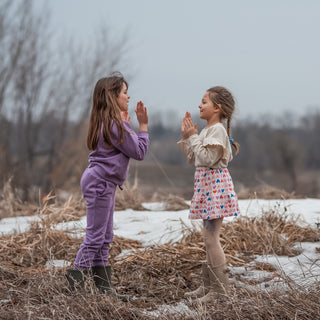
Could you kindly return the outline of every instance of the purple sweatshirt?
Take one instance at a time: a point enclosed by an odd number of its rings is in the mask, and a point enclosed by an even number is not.
[[[124,141],[117,145],[118,137],[118,132],[116,124],[112,125],[111,136],[112,146],[108,147],[104,141],[102,134],[99,139],[97,149],[93,151],[89,154],[89,168],[94,168],[94,172],[100,177],[121,186],[127,177],[129,169],[129,162],[130,158],[137,160],[143,160],[147,151],[149,143],[149,137],[148,132],[140,131],[137,135],[131,128],[128,122],[123,120],[124,130]]]

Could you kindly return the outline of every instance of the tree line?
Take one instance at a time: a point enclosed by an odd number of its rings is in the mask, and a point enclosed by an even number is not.
[[[232,127],[233,138],[240,143],[240,153],[235,156],[230,165],[230,170],[234,171],[236,179],[248,186],[253,186],[260,182],[280,186],[290,192],[299,190],[301,192],[304,187],[311,196],[319,196],[320,190],[320,108],[314,108],[302,116],[296,116],[286,113],[278,115],[278,124],[269,115],[258,121],[248,120],[238,121]],[[176,144],[181,135],[178,122],[176,127],[169,128],[159,121],[151,128],[151,151],[159,162],[179,165],[185,164],[185,160]],[[196,122],[201,125],[203,121],[195,117]]]
[[[22,199],[30,200],[39,189],[46,193],[55,188],[71,188],[79,185],[80,176],[87,163],[88,151],[85,144],[93,86],[96,80],[114,70],[121,69],[126,58],[124,42],[125,34],[116,41],[110,41],[108,28],[100,28],[91,43],[77,44],[68,39],[54,39],[48,23],[50,17],[46,10],[36,13],[33,0],[15,1],[8,0],[0,2],[0,185],[12,178],[12,184],[21,194]],[[240,144],[240,154],[235,157],[230,166],[238,179],[248,184],[255,183],[260,179],[269,183],[275,178],[284,177],[283,183],[288,190],[297,190],[303,176],[311,186],[314,194],[319,194],[320,150],[319,146],[320,126],[320,110],[316,109],[310,113],[295,119],[294,123],[285,115],[279,115],[284,121],[276,126],[272,125],[272,121],[240,121],[233,126],[233,136]],[[157,115],[153,118],[151,113],[150,133],[151,143],[147,161],[151,162],[156,159],[160,163],[174,165],[184,165],[185,161],[176,143],[180,138],[180,124],[165,126]],[[302,174],[311,171],[311,177]]]

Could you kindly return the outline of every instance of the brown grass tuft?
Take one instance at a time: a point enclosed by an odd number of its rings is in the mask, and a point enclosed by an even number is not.
[[[280,212],[276,209],[265,212],[261,215],[254,217],[239,216],[233,223],[224,224],[221,234],[221,240],[225,251],[230,255],[235,256],[240,252],[246,255],[260,255],[273,254],[290,256],[294,256],[300,253],[294,246],[295,243],[304,241],[313,242],[320,241],[320,231],[307,226],[303,227],[299,222],[299,217],[290,216],[284,207],[284,212]]]
[[[165,210],[172,211],[176,211],[188,209],[190,207],[183,198],[170,194],[166,200],[165,199],[166,205]]]
[[[127,180],[124,184],[122,188],[123,190],[117,187],[115,205],[115,210],[123,210],[129,208],[136,210],[147,210],[142,206],[142,202],[146,200],[145,199],[143,195],[140,191],[138,187],[138,181],[136,178],[133,184],[130,184]]]
[[[260,185],[250,188],[246,187],[242,185],[238,186],[237,195],[239,199],[249,199],[253,198],[264,199],[288,199],[299,198],[302,196],[297,196],[296,197],[295,192],[289,192],[283,189],[272,186],[265,183],[261,183]]]
[[[1,310],[0,319],[167,319],[291,319],[320,319],[319,282],[315,281],[313,285],[303,288],[283,274],[281,279],[286,285],[281,288],[275,287],[267,291],[254,287],[255,283],[245,288],[234,288],[226,301],[214,300],[211,305],[190,304],[183,298],[184,292],[194,289],[199,284],[201,263],[205,258],[205,251],[201,232],[196,229],[184,229],[185,234],[180,242],[156,246],[143,247],[138,241],[115,237],[110,252],[110,262],[113,267],[113,281],[119,293],[134,295],[137,299],[127,304],[98,293],[92,283],[88,282],[85,290],[71,294],[68,290],[63,268],[45,269],[45,263],[52,259],[63,259],[73,262],[82,240],[55,228],[58,222],[74,220],[85,213],[85,207],[82,198],[69,198],[66,202],[57,207],[57,202],[50,203],[52,199],[49,195],[38,209],[40,221],[32,224],[29,231],[18,234],[0,236],[0,304]],[[252,263],[255,254],[264,254],[295,255],[299,254],[294,245],[296,241],[320,241],[320,230],[301,226],[298,219],[288,215],[286,208],[282,213],[278,207],[255,217],[239,217],[223,226],[221,237],[229,266],[255,266],[256,270],[260,270],[275,273],[274,267],[266,263]],[[183,304],[186,310],[164,311],[160,308],[164,305],[173,307],[179,303]],[[124,250],[129,250],[126,255],[118,255]]]
[[[11,182],[12,178],[11,178],[5,182],[1,193],[0,194],[0,219],[7,217],[24,216],[34,215],[38,207],[33,204],[27,203],[23,203],[19,196],[18,191],[13,189]]]

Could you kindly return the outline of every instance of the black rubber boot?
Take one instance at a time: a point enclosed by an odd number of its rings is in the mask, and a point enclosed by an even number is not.
[[[84,286],[84,274],[82,271],[73,269],[67,269],[67,274],[65,275],[68,281],[70,290],[73,291],[78,287],[79,288],[83,288]]]
[[[116,292],[112,287],[111,280],[111,266],[95,266],[97,267],[92,267],[92,272],[94,281],[96,286],[101,293],[105,293],[109,295],[115,296],[116,298],[120,299],[125,302],[129,302],[129,296],[125,295],[121,295],[117,293]]]

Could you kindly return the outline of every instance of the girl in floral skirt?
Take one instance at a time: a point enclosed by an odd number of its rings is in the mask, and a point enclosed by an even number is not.
[[[239,216],[239,208],[237,196],[234,190],[232,179],[227,168],[228,164],[232,159],[232,145],[238,154],[239,146],[231,137],[230,130],[232,115],[234,111],[235,103],[232,94],[224,87],[217,86],[209,89],[205,93],[199,106],[200,112],[200,118],[207,121],[206,127],[198,134],[197,124],[193,123],[190,113],[186,112],[181,124],[182,139],[178,143],[181,150],[189,163],[195,164],[196,169],[195,173],[194,194],[191,203],[189,219],[203,219],[203,234],[207,261],[202,264],[202,270],[203,282],[197,290],[184,294],[190,298],[199,298],[202,303],[207,303],[216,298],[227,294],[229,285],[228,280],[225,255],[220,243],[219,235],[224,217]],[[226,121],[226,129],[224,125]]]

